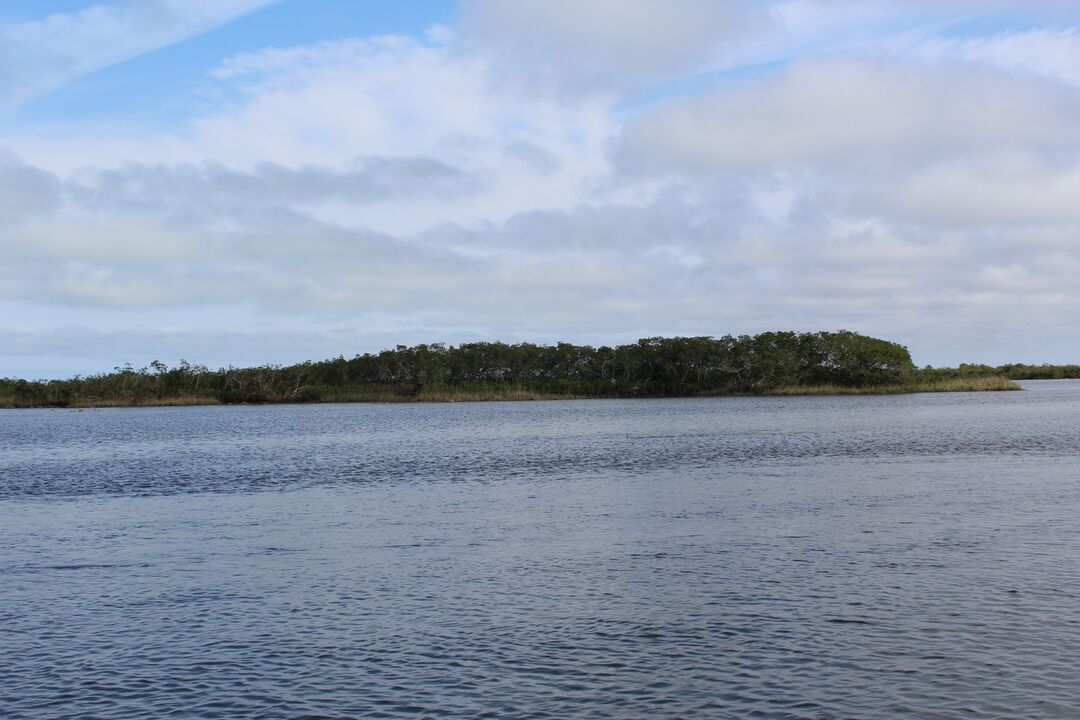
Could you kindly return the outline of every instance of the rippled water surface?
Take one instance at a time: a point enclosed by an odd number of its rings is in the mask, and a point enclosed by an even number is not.
[[[767,398],[418,405],[338,405],[0,412],[0,717],[338,717],[673,718],[1080,717],[1080,382],[1027,382],[1028,392],[837,398]]]

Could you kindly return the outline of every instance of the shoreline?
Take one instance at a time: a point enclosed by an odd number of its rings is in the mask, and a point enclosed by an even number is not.
[[[364,403],[375,404],[403,404],[473,402],[530,402],[564,400],[609,400],[746,397],[795,397],[916,394],[959,392],[1007,392],[1023,390],[1016,382],[1002,376],[968,377],[884,385],[854,386],[823,385],[777,387],[761,393],[702,392],[682,394],[640,395],[587,395],[548,393],[515,386],[485,389],[467,388],[456,390],[449,388],[422,390],[414,395],[402,395],[379,390],[367,393],[357,390],[331,393],[317,399],[246,402],[224,402],[213,396],[182,396],[136,400],[128,398],[92,399],[61,405],[21,405],[0,401],[0,409],[62,409],[77,410],[115,408],[208,406],[219,405],[291,405]]]

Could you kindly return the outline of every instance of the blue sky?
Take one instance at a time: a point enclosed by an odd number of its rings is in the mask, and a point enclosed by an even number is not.
[[[547,2],[318,0],[15,0],[0,5],[0,376],[41,377],[96,372],[127,362],[281,363],[382,349],[399,343],[485,339],[613,343],[650,335],[714,335],[778,329],[853,329],[905,342],[919,363],[1078,361],[1080,302],[1073,279],[1080,268],[1080,35],[1078,6],[1068,2],[829,0],[551,0]]]
[[[18,107],[13,119],[25,123],[101,120],[105,122],[114,117],[134,118],[161,127],[177,127],[205,104],[205,95],[216,89],[207,80],[207,73],[225,57],[271,46],[284,47],[357,37],[388,34],[420,35],[432,25],[452,22],[455,6],[448,0],[417,0],[404,3],[389,3],[376,0],[278,0],[203,32],[73,80],[57,90]],[[0,22],[28,22],[53,13],[75,13],[97,4],[93,1],[35,3],[19,0],[0,10]]]

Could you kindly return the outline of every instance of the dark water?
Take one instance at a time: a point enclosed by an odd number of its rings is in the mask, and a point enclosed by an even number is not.
[[[340,717],[673,718],[1080,717],[1080,382],[1027,383],[1028,392],[888,397],[185,408],[90,411],[0,411],[0,717]]]

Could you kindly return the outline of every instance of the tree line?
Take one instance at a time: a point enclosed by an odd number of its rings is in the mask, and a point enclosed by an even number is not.
[[[177,398],[206,398],[225,403],[300,402],[354,398],[410,399],[431,390],[464,391],[496,387],[514,387],[540,394],[594,397],[642,397],[717,394],[763,394],[782,387],[829,385],[855,387],[902,383],[916,372],[907,349],[899,344],[847,331],[831,332],[768,332],[750,336],[646,338],[627,345],[593,347],[563,343],[544,345],[528,343],[475,342],[453,346],[440,343],[400,346],[380,352],[284,366],[210,368],[184,361],[172,368],[157,360],[146,367],[122,366],[109,373],[52,381],[0,380],[0,399],[8,406],[65,406],[110,401],[138,404]]]
[[[1080,379],[1080,365],[1072,364],[1059,365],[1045,364],[1038,365],[1018,363],[1013,363],[994,366],[983,364],[970,364],[962,363],[956,368],[925,368],[919,371],[925,377],[937,379],[968,378],[974,377],[1001,376],[1013,380],[1072,379]]]

